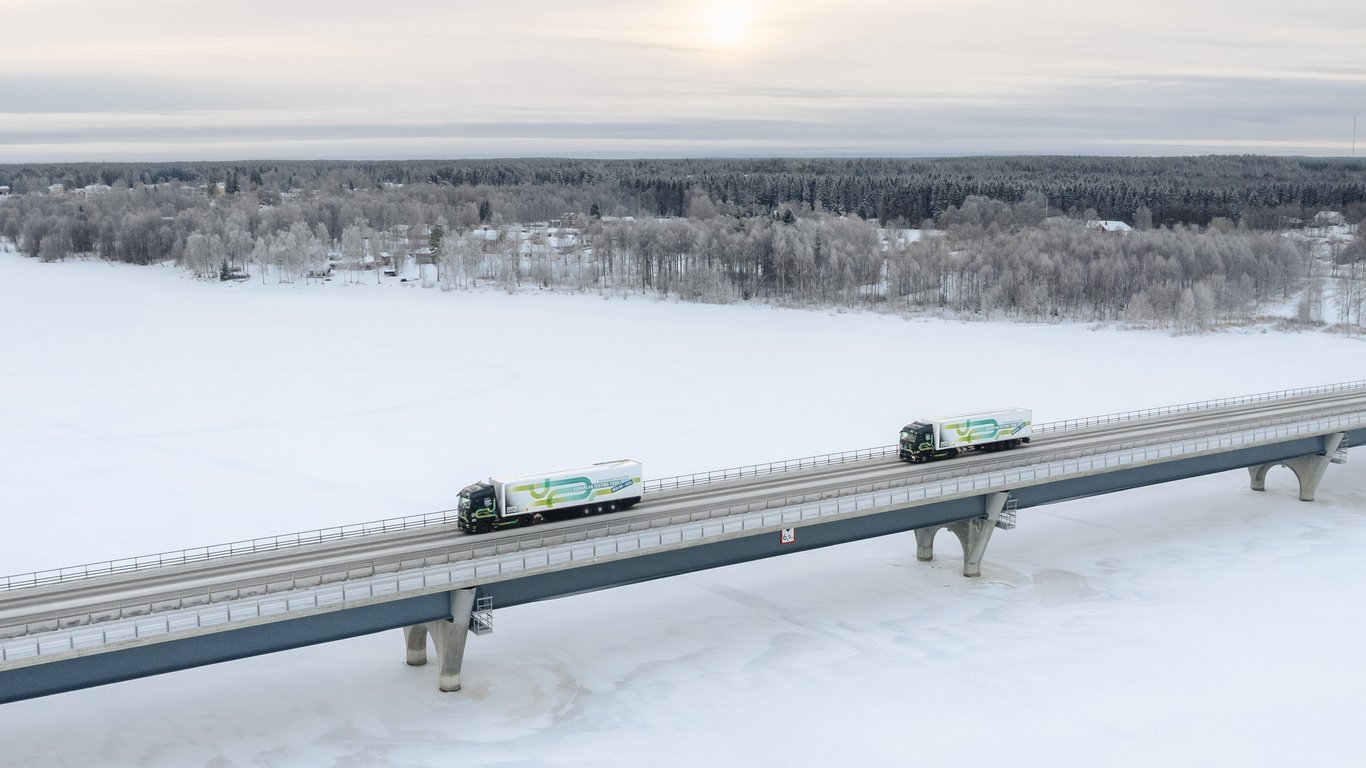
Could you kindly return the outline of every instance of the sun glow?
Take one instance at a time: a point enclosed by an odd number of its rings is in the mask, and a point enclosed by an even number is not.
[[[748,32],[749,14],[747,10],[727,4],[713,6],[707,17],[710,39],[713,45],[724,48],[738,47],[746,40]]]

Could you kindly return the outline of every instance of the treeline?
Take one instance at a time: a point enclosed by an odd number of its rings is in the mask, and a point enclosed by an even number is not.
[[[689,201],[700,191],[721,210],[741,217],[767,214],[786,202],[836,214],[851,214],[889,226],[918,226],[975,196],[1015,203],[1032,193],[1047,198],[1053,207],[1066,212],[1093,211],[1099,218],[1129,221],[1143,207],[1157,226],[1204,225],[1219,217],[1251,229],[1274,230],[1324,209],[1339,210],[1357,219],[1366,208],[1366,160],[1355,158],[1322,159],[1255,156],[1204,156],[1200,157],[1035,157],[902,159],[633,160],[629,161],[562,159],[358,162],[92,163],[0,166],[0,186],[10,186],[15,194],[45,190],[57,183],[71,190],[95,184],[130,188],[177,183],[189,186],[220,184],[230,193],[246,192],[269,204],[292,190],[354,191],[398,184],[460,190],[485,189],[518,190],[499,206],[508,220],[537,220],[561,214],[556,205],[585,213],[593,202],[605,213],[640,216],[687,216]],[[533,190],[547,191],[541,206],[528,199]]]
[[[955,215],[946,237],[918,242],[889,264],[895,294],[913,308],[946,307],[958,314],[1002,315],[1030,320],[1070,319],[1196,330],[1250,320],[1269,303],[1282,304],[1300,292],[1311,269],[1313,254],[1302,244],[1276,234],[1214,226],[1206,229],[1186,226],[1137,230],[1122,234],[1096,231],[1054,218],[1033,226],[1005,227],[982,223],[1021,218],[1000,202],[971,198]]]
[[[85,194],[27,194],[0,198],[0,234],[30,256],[48,260],[91,257],[138,264],[175,263],[206,279],[249,277],[280,282],[320,279],[381,281],[385,274],[443,288],[536,286],[557,290],[662,293],[693,301],[722,302],[752,299],[792,306],[840,306],[973,317],[1114,322],[1194,330],[1247,320],[1265,306],[1304,293],[1304,320],[1325,320],[1322,292],[1302,290],[1314,273],[1315,255],[1295,240],[1216,218],[1209,226],[1158,226],[1143,206],[1136,212],[1139,228],[1124,235],[1085,226],[1093,211],[1067,216],[1039,192],[1027,192],[1015,203],[973,196],[941,212],[930,231],[882,227],[878,222],[789,199],[758,215],[743,215],[695,186],[686,190],[683,217],[621,216],[633,198],[608,185],[531,184],[522,186],[415,184],[276,190],[190,185],[174,181]],[[1333,254],[1355,279],[1366,254],[1359,240]],[[1361,290],[1356,281],[1356,314],[1338,318],[1361,325]]]
[[[814,213],[801,216],[650,220],[604,224],[588,238],[614,283],[664,291],[697,301],[723,301],[753,297],[777,304],[856,307],[1036,321],[1079,320],[1195,330],[1250,320],[1269,303],[1283,303],[1301,290],[1312,256],[1294,241],[1271,233],[1186,227],[1162,228],[1119,234],[1096,231],[1073,219],[1043,216],[1039,207],[973,198],[942,218],[961,220],[920,238],[899,230],[883,230],[856,217]],[[598,274],[583,277],[565,260],[541,270],[543,284],[593,285]],[[972,209],[990,207],[1007,225],[983,225]]]

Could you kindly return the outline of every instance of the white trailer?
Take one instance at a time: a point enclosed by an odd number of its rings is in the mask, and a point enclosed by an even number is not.
[[[952,457],[966,450],[1001,450],[1029,442],[1032,435],[1032,410],[1012,407],[962,415],[933,418],[915,422],[904,427],[900,434],[899,455],[903,460],[915,462]]]
[[[642,495],[642,464],[633,460],[618,460],[582,467],[530,475],[491,477],[488,482],[472,484],[461,491],[458,521],[460,529],[473,533],[515,525],[526,525],[551,517],[559,518],[571,515],[587,515],[624,509],[639,501]]]

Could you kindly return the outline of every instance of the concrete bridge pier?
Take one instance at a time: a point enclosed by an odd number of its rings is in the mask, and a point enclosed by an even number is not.
[[[1329,464],[1339,460],[1336,455],[1346,436],[1344,432],[1324,436],[1324,453],[1305,456],[1248,467],[1251,478],[1251,490],[1264,492],[1267,473],[1274,466],[1281,465],[1290,468],[1295,474],[1299,483],[1299,500],[1304,501],[1313,501],[1316,489]]]
[[[427,664],[427,638],[429,634],[436,649],[439,664],[438,687],[441,692],[453,692],[461,689],[461,671],[471,615],[475,600],[475,589],[460,589],[449,593],[452,618],[406,627],[404,631],[407,649],[406,660],[409,666],[419,666]]]
[[[933,541],[939,529],[947,529],[957,536],[962,546],[964,555],[963,576],[968,577],[979,577],[981,573],[981,563],[989,540],[1009,496],[1008,492],[997,492],[983,496],[984,512],[983,516],[915,530],[917,545],[917,559],[923,561],[933,560]]]
[[[407,648],[406,653],[406,663],[410,666],[421,666],[427,664],[427,641],[429,633],[427,623],[404,627],[405,640]]]

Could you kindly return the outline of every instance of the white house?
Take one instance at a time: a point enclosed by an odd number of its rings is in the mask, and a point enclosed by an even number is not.
[[[1086,222],[1086,228],[1096,231],[1114,233],[1126,233],[1132,230],[1131,226],[1121,221],[1103,220],[1090,220]]]

